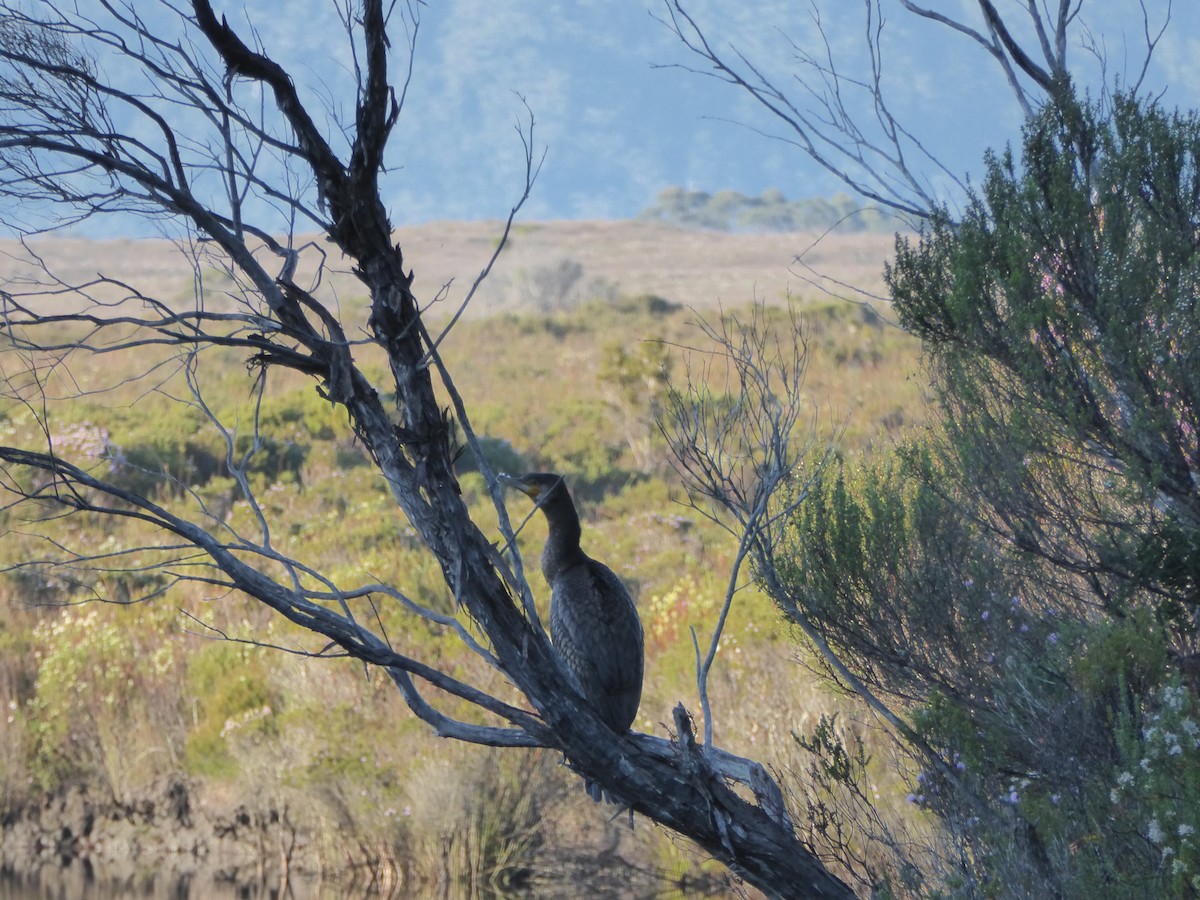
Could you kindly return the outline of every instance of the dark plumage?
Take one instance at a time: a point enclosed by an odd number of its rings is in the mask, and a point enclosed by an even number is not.
[[[548,520],[549,533],[541,558],[542,571],[551,588],[550,633],[554,646],[577,681],[579,689],[609,728],[621,736],[628,731],[640,705],[644,658],[644,637],[634,601],[622,581],[605,565],[587,556],[580,547],[581,528],[579,518],[562,476],[538,472],[518,477],[501,476],[502,480],[533,498]]]

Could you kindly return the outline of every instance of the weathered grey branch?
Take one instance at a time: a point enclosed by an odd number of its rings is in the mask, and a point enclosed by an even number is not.
[[[697,374],[689,357],[683,386],[669,384],[667,401],[657,423],[672,452],[672,464],[687,489],[690,505],[739,540],[723,601],[706,653],[702,653],[694,626],[692,632],[696,661],[697,688],[704,721],[704,746],[713,743],[713,716],[707,686],[745,561],[757,559],[776,541],[775,532],[805,498],[807,486],[831,457],[833,440],[815,458],[811,452],[818,441],[815,417],[804,435],[796,431],[807,404],[802,389],[807,360],[803,327],[793,306],[786,325],[771,326],[769,312],[757,305],[750,322],[724,316],[715,324],[698,317],[696,325],[713,346],[702,353],[708,361]],[[711,370],[712,363],[723,364],[724,372]],[[712,393],[723,382],[727,385],[723,394]],[[806,464],[805,478],[797,477]]]
[[[161,560],[176,571],[191,547],[199,554],[178,577],[244,593],[356,659],[386,670],[411,710],[440,735],[495,746],[545,746],[562,752],[572,768],[641,814],[687,837],[769,894],[849,898],[853,892],[825,868],[798,837],[767,771],[706,744],[701,754],[688,728],[672,744],[613,734],[576,692],[537,619],[527,585],[472,520],[455,478],[453,424],[434,389],[434,371],[451,395],[456,422],[473,441],[468,412],[424,322],[403,249],[396,244],[379,188],[403,96],[390,84],[389,14],[405,8],[379,0],[363,0],[360,16],[346,22],[356,46],[354,120],[342,124],[349,146],[343,157],[317,125],[285,68],[243,38],[206,0],[175,10],[182,39],[151,35],[129,6],[97,0],[83,12],[53,12],[53,26],[0,1],[0,25],[16,22],[44,43],[42,54],[0,40],[0,91],[10,109],[0,110],[0,190],[98,216],[113,208],[147,210],[184,228],[189,243],[237,279],[236,313],[181,312],[126,291],[137,308],[107,305],[101,294],[118,283],[102,278],[79,297],[84,312],[46,315],[35,290],[9,298],[4,326],[14,352],[30,362],[27,381],[9,387],[32,412],[52,447],[38,365],[74,353],[135,351],[149,345],[180,348],[176,362],[185,368],[210,348],[237,348],[260,370],[286,368],[314,378],[323,396],[343,409],[401,512],[439,566],[446,586],[480,638],[463,644],[486,660],[497,685],[473,685],[392,647],[358,606],[377,593],[394,597],[412,614],[439,621],[400,592],[361,585],[347,589],[276,548],[268,510],[257,506],[253,539],[224,526],[207,530],[211,513],[201,503],[196,517],[99,477],[46,450],[0,446],[1,483],[17,503],[36,503],[59,514],[133,520],[168,537]],[[300,280],[306,263],[291,234],[279,241],[271,222],[256,218],[272,199],[288,210],[287,227],[310,211],[369,296],[368,341],[386,361],[394,410],[358,365],[363,343],[346,338],[355,332],[316,293],[324,258],[307,289]],[[109,53],[135,47],[124,59],[157,79],[162,95],[135,96],[110,86],[63,42],[93,40]],[[225,467],[252,501],[252,486],[234,449],[234,433],[203,400],[203,384],[193,376],[191,403],[200,405],[225,444]],[[166,104],[192,105],[209,141],[181,141],[159,108]],[[447,716],[421,692],[423,683],[462,699],[489,725]],[[140,142],[105,127],[111,104],[145,120]],[[252,82],[273,100],[274,109],[251,115],[237,100]],[[302,166],[315,185],[315,202],[289,194],[290,177]],[[64,339],[61,327],[74,325],[89,335],[83,343]],[[530,135],[524,197],[537,170]],[[446,616],[439,624],[464,637],[463,628]],[[283,260],[277,276],[259,257]],[[274,154],[280,170],[266,165],[261,154]],[[199,192],[215,172],[217,190]]]
[[[815,48],[792,39],[797,65],[794,96],[769,77],[760,65],[733,46],[724,51],[711,38],[718,34],[717,27],[703,26],[689,13],[685,0],[664,0],[664,21],[687,51],[702,63],[698,68],[679,67],[728,83],[757,102],[785,133],[772,136],[790,143],[861,197],[918,220],[927,218],[947,202],[934,193],[926,169],[965,192],[962,174],[947,167],[895,114],[885,86],[884,29],[886,20],[882,0],[862,0],[866,62],[864,74],[855,74],[844,60],[835,59],[816,0],[809,2],[816,31]],[[1069,82],[1068,61],[1069,36],[1078,19],[1084,0],[1060,0],[1050,4],[1027,0],[1023,11],[1037,41],[1031,47],[1023,44],[1015,25],[1022,12],[1001,11],[991,0],[977,0],[979,21],[933,9],[910,0],[898,0],[904,10],[972,40],[999,64],[1011,93],[1027,118]],[[1135,85],[1139,85],[1163,31],[1153,32],[1143,1],[1145,52]]]

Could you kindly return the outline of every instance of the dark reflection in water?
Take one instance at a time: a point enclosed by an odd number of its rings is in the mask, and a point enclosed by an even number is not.
[[[34,874],[19,875],[9,871],[0,871],[0,900],[165,900],[326,900],[330,898],[378,898],[412,896],[399,890],[381,890],[379,885],[323,884],[315,879],[292,879],[286,886],[275,883],[231,883],[211,874],[188,876],[152,872],[116,877],[94,870],[88,863],[77,861],[61,868],[43,867]]]
[[[627,863],[607,868],[572,871],[568,865],[557,871],[545,870],[516,889],[491,883],[467,883],[451,880],[435,884],[405,884],[398,870],[382,876],[378,870],[352,870],[333,879],[294,875],[284,883],[276,870],[254,878],[254,869],[221,870],[220,866],[208,865],[186,875],[166,863],[152,869],[134,863],[109,865],[107,869],[92,865],[89,859],[66,859],[62,865],[44,865],[31,872],[18,872],[0,865],[0,900],[225,900],[389,900],[401,898],[423,898],[489,900],[574,900],[582,895],[592,900],[643,900],[647,898],[699,898],[741,895],[723,876],[693,878],[686,876],[666,877],[660,872],[640,869]]]
[[[331,882],[307,877],[293,878],[286,884],[257,882],[234,884],[210,872],[192,876],[150,871],[116,877],[95,870],[85,861],[75,861],[60,868],[44,867],[30,875],[20,875],[0,868],[0,900],[183,900],[388,900],[417,897],[484,900],[570,900],[583,896],[597,900],[629,900],[633,898],[689,898],[731,896],[711,883],[664,882],[619,883],[622,879],[590,879],[585,883],[543,883],[515,892],[497,891],[490,886],[461,884],[418,887],[382,884],[368,879]]]

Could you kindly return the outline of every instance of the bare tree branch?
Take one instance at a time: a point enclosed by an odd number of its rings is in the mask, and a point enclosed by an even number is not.
[[[665,23],[688,50],[701,59],[708,68],[688,70],[720,79],[746,92],[787,129],[791,137],[784,138],[860,195],[905,215],[923,217],[935,206],[934,198],[915,170],[904,164],[906,143],[920,155],[926,155],[924,148],[903,130],[871,82],[877,80],[879,72],[874,42],[883,23],[869,4],[866,24],[873,65],[870,80],[849,79],[833,65],[826,42],[826,60],[820,61],[795,43],[802,69],[815,73],[812,81],[796,76],[802,92],[810,98],[812,106],[802,108],[736,48],[731,48],[732,60],[714,48],[701,28],[679,0],[667,0]],[[881,143],[870,139],[850,111],[843,93],[846,88],[871,95],[874,114],[885,136]],[[824,34],[819,15],[813,10],[818,33]],[[948,178],[956,177],[943,169]]]
[[[833,438],[819,450],[815,409],[810,414],[807,430],[797,433],[802,414],[811,407],[803,393],[807,348],[802,325],[793,305],[785,323],[772,323],[766,307],[757,304],[748,323],[728,315],[713,324],[697,316],[696,325],[713,349],[699,351],[705,361],[698,368],[687,358],[683,385],[669,384],[667,400],[657,423],[672,452],[672,463],[686,487],[690,506],[728,531],[739,540],[722,605],[707,650],[703,655],[693,626],[698,691],[704,722],[704,746],[713,745],[713,714],[707,688],[726,622],[740,584],[742,564],[749,558],[758,566],[778,544],[778,531],[806,496],[807,486],[832,456]],[[712,394],[717,385],[725,385],[725,394]]]
[[[685,0],[665,0],[663,22],[701,65],[686,70],[728,83],[757,102],[784,131],[783,135],[770,135],[791,144],[858,195],[908,217],[925,220],[947,202],[933,190],[930,173],[965,193],[962,175],[946,166],[894,112],[887,86],[884,46],[885,21],[883,0],[862,0],[864,62],[859,67],[835,57],[817,0],[809,0],[810,15],[816,34],[813,46],[790,38],[798,69],[794,76],[795,97],[734,45],[723,50],[710,38],[718,33],[714,27],[701,25],[686,7]],[[1016,5],[1029,20],[1025,28],[1017,28],[1022,12],[1001,11],[991,0],[978,0],[978,22],[907,0],[898,0],[904,11],[970,39],[998,64],[1011,93],[1027,119],[1049,98],[1070,85],[1068,52],[1073,29],[1078,29],[1083,0],[1059,0],[1051,5],[1032,0]],[[1135,88],[1139,87],[1162,32],[1151,30],[1145,2],[1141,2],[1145,48]],[[1019,37],[1031,29],[1033,41]]]
[[[0,488],[9,496],[9,512],[30,515],[30,539],[39,515],[99,517],[130,530],[123,556],[106,557],[60,544],[21,573],[59,565],[83,579],[106,565],[151,571],[165,582],[146,588],[146,599],[177,584],[250,597],[322,640],[316,655],[343,654],[386,671],[409,708],[439,735],[492,746],[554,748],[576,772],[650,819],[679,832],[766,892],[849,898],[851,890],[827,870],[798,837],[777,785],[763,767],[712,747],[711,725],[701,754],[681,706],[674,741],[613,733],[576,690],[542,628],[518,559],[511,564],[471,517],[455,477],[456,429],[462,430],[488,481],[501,521],[500,543],[513,543],[513,531],[440,347],[453,333],[430,334],[381,196],[390,138],[400,126],[420,6],[368,0],[341,18],[353,51],[353,114],[323,131],[287,69],[202,0],[183,5],[92,0],[70,8],[28,14],[22,4],[0,2],[0,200],[44,206],[48,219],[70,222],[119,210],[141,212],[178,234],[198,292],[187,309],[116,277],[40,277],[5,289],[0,330],[6,392],[33,420],[34,446],[0,446]],[[262,401],[273,372],[285,370],[313,379],[321,396],[340,409],[457,605],[452,613],[375,578],[350,586],[291,555],[251,472],[267,446]],[[120,449],[103,433],[77,463],[56,436],[57,392],[104,391],[87,359],[138,360],[150,394],[186,409],[221,443],[219,468],[246,509],[243,521],[228,522],[218,504],[170,472],[142,491],[120,481]],[[384,632],[376,600],[394,602],[399,613],[444,631],[487,664],[476,683],[455,676]],[[227,369],[231,356],[251,365],[249,400],[236,415],[224,412],[206,374]],[[349,269],[368,297],[369,317],[357,322],[337,305],[325,274],[339,265]],[[531,117],[520,131],[525,150],[524,182],[509,225],[528,196],[539,167]],[[146,85],[136,91],[107,79],[89,54],[120,61]],[[394,408],[367,375],[362,360],[383,361]],[[759,536],[777,525],[772,513],[748,495]],[[767,417],[745,427],[776,429],[774,448],[786,455],[784,425]],[[407,61],[396,68],[389,33],[408,36]],[[227,279],[218,298],[208,287],[210,267]],[[319,227],[329,254],[296,230]],[[336,110],[334,86],[318,93]],[[451,406],[435,391],[435,371]]]

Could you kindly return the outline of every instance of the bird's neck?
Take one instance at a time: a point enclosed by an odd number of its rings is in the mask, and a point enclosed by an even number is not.
[[[548,522],[549,530],[541,561],[542,571],[548,582],[552,582],[559,573],[582,560],[584,556],[580,547],[581,527],[579,517],[565,490],[561,495],[551,495],[543,505],[542,509]]]

